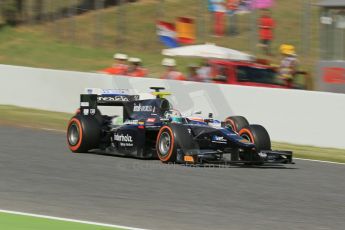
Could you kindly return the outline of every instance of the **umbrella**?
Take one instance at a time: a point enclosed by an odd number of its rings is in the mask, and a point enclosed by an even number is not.
[[[254,57],[251,55],[246,53],[231,49],[223,47],[218,46],[213,44],[203,44],[201,45],[193,45],[180,47],[176,48],[166,49],[162,50],[162,54],[168,56],[177,56],[192,57],[211,58],[231,60],[242,61],[253,61]]]

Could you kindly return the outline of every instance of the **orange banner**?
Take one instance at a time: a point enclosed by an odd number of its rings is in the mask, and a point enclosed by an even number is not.
[[[187,44],[191,44],[195,42],[196,38],[195,31],[195,24],[194,19],[189,18],[185,17],[178,17],[176,23],[176,27],[177,39],[179,43]]]

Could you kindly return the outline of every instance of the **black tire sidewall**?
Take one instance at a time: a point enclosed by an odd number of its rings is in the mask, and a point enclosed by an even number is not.
[[[249,125],[248,127],[244,128],[239,132],[241,136],[244,134],[246,134],[254,139],[254,140],[251,141],[255,144],[256,151],[259,152],[263,150],[271,150],[271,144],[270,137],[267,131],[263,126],[259,125]]]
[[[77,116],[72,117],[71,121],[68,126],[67,129],[67,140],[70,150],[74,152],[87,152],[92,149],[98,148],[100,143],[101,133],[101,126],[100,124],[95,117],[91,116],[83,116],[79,114],[75,115]],[[70,128],[72,125],[77,123],[75,120],[76,120],[80,123],[81,129],[80,129],[78,124],[77,124],[79,133],[79,138],[78,142],[79,142],[81,137],[81,142],[77,148],[74,148],[74,146],[71,146],[69,142]]]
[[[242,129],[249,126],[249,122],[248,121],[245,117],[241,116],[230,116],[225,119],[225,123],[227,124],[230,123],[231,127],[234,130],[232,131],[238,132]],[[235,127],[232,126],[234,125]]]

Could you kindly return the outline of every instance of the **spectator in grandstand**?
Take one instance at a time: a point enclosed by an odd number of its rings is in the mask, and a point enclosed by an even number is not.
[[[299,62],[297,58],[297,55],[295,51],[295,47],[291,45],[286,44],[282,44],[280,47],[280,52],[283,56],[283,57],[280,64],[279,73],[280,78],[283,79],[288,87],[291,87],[297,72]]]
[[[210,0],[210,4],[212,5],[212,10],[214,14],[214,32],[215,36],[222,36],[224,35],[225,19],[225,15],[227,11],[226,2],[226,0]]]
[[[134,77],[143,77],[147,76],[147,71],[146,69],[142,67],[142,62],[140,58],[132,57],[128,59],[130,66],[128,68],[126,75]]]
[[[124,75],[126,74],[128,70],[128,66],[126,63],[126,62],[128,58],[129,57],[125,54],[117,53],[112,57],[115,59],[115,63],[110,67],[103,70],[101,72],[109,74],[120,75]]]
[[[202,64],[200,68],[197,71],[199,78],[201,82],[210,82],[212,78],[211,73],[211,68],[208,62],[205,60]]]
[[[176,70],[176,62],[174,59],[170,58],[165,58],[162,60],[162,64],[165,68],[166,66],[166,71],[161,77],[161,79],[180,80],[186,80],[185,76],[180,72]]]
[[[269,9],[264,9],[263,8],[261,17],[258,19],[258,23],[260,42],[258,45],[262,48],[266,55],[272,56],[271,55],[271,45],[273,38],[273,30],[275,26],[275,22],[273,18],[271,17],[271,13]]]

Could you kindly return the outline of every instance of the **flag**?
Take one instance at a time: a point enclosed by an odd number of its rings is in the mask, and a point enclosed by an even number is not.
[[[208,10],[211,12],[220,12],[218,11],[222,12],[225,11],[225,6],[223,6],[221,5],[226,3],[226,0],[208,0]]]
[[[177,38],[175,26],[173,23],[166,22],[162,21],[158,21],[157,24],[157,34],[159,37],[162,43],[171,48],[174,48],[179,46],[179,44],[177,42]]]
[[[179,43],[187,44],[191,44],[195,42],[195,24],[193,19],[184,17],[179,17],[178,19],[177,17],[176,25],[177,39]]]
[[[253,9],[261,9],[273,7],[271,6],[274,4],[274,0],[252,0],[252,4],[251,5]]]

